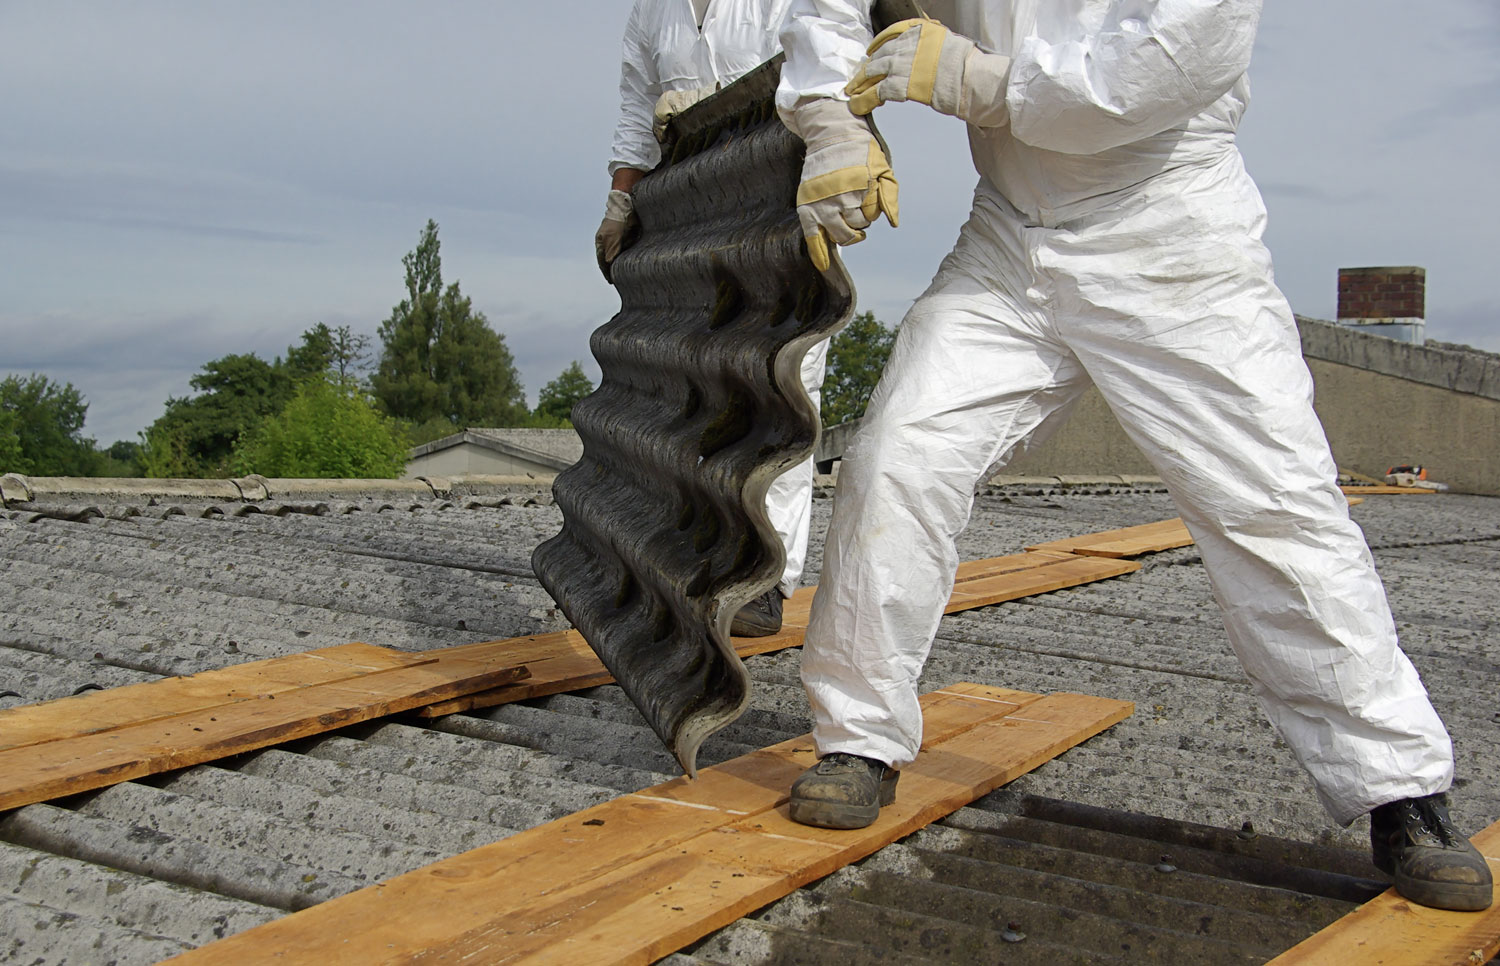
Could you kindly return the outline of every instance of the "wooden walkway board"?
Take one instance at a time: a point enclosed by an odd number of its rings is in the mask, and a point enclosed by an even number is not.
[[[430,718],[610,683],[614,681],[578,632],[572,630],[534,637],[479,643],[452,649],[477,661],[507,661],[527,664],[533,675],[526,681],[487,692],[478,692],[423,707],[417,714]],[[967,562],[959,565],[955,587],[945,614],[1016,599],[1129,573],[1139,569],[1139,564],[1084,558],[1072,553],[1028,552]],[[731,638],[737,653],[742,658],[802,645],[815,587],[803,587],[784,603],[783,631],[761,638]]]
[[[1078,695],[1039,695],[962,684],[923,697],[927,739],[918,760],[903,771],[896,800],[868,830],[832,831],[799,826],[785,814],[790,781],[816,759],[808,735],[703,770],[695,781],[682,778],[625,796],[216,942],[169,961],[180,964],[294,963],[343,964],[430,962],[646,964],[963,806],[1130,715],[1129,703]]]
[[[89,692],[70,697],[0,710],[0,750],[97,732],[304,687],[362,676],[374,671],[431,663],[435,658],[420,653],[404,652],[362,643],[353,643],[266,660],[251,662],[196,674]]]
[[[1500,902],[1481,912],[1455,912],[1433,909],[1407,902],[1390,889],[1274,959],[1268,966],[1321,966],[1328,963],[1343,966],[1479,966],[1500,954]],[[1494,877],[1500,881],[1500,821],[1473,837],[1472,842],[1487,859]]]
[[[1165,521],[1067,538],[1026,547],[1030,551],[1048,551],[1073,553],[1082,555],[1115,558],[1129,557],[1192,545],[1193,539],[1180,517]]]
[[[1440,491],[1424,487],[1406,487],[1386,485],[1367,485],[1365,486],[1345,486],[1340,489],[1347,495],[1365,496],[1370,495],[1431,495]]]
[[[491,689],[529,674],[526,667],[475,661],[446,652],[417,654],[389,651],[364,670],[336,661],[323,661],[328,667],[310,666],[307,659],[327,652],[314,652],[18,708],[10,716],[26,742],[0,751],[0,811],[212,760],[414,708],[469,691]],[[77,717],[74,727],[59,727],[52,740],[38,739],[38,725],[29,724],[28,712],[45,725],[54,724],[60,710]],[[135,721],[122,720],[129,710],[128,694],[160,703],[135,707]],[[316,679],[321,672],[326,679],[303,686],[289,685],[287,679]],[[352,653],[344,648],[330,648],[344,657]]]

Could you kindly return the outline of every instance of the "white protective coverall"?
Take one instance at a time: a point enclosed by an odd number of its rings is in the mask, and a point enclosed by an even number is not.
[[[709,0],[700,31],[692,0],[636,0],[625,28],[620,88],[621,109],[613,140],[609,173],[625,166],[650,171],[662,157],[652,129],[655,105],[663,92],[729,84],[781,52],[777,34],[791,0]],[[814,467],[811,458],[774,479],[766,497],[767,514],[785,549],[786,565],[778,586],[783,596],[789,598],[799,585],[806,558]],[[816,410],[820,403],[828,344],[825,340],[808,351],[801,364],[801,378]]]
[[[1009,125],[969,131],[978,184],[970,217],[928,288],[907,315],[860,432],[843,458],[832,526],[801,662],[820,756],[840,750],[900,766],[915,758],[922,733],[916,686],[954,581],[957,536],[968,520],[975,486],[989,468],[1044,438],[1092,383],[1163,478],[1199,547],[1233,647],[1268,715],[1308,771],[1333,819],[1346,824],[1380,803],[1447,790],[1453,773],[1451,744],[1412,665],[1398,646],[1391,614],[1362,532],[1350,521],[1326,439],[1311,406],[1312,387],[1291,309],[1273,282],[1261,196],[1243,168],[1234,133],[1249,96],[1246,79],[1260,0],[960,0],[949,28],[1013,60],[1006,93]],[[795,0],[781,39],[788,55],[777,103],[785,114],[808,96],[840,96],[871,40],[868,1]]]

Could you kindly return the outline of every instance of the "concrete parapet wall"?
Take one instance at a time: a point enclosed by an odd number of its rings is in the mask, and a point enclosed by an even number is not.
[[[1298,318],[1303,352],[1315,382],[1315,408],[1326,430],[1336,460],[1342,468],[1377,478],[1395,464],[1418,463],[1427,467],[1431,478],[1461,492],[1500,496],[1500,355],[1458,347],[1411,345],[1324,321]],[[1129,440],[1097,391],[1088,389],[1069,420],[1048,440],[1013,459],[1000,473],[1026,477],[1148,475],[1156,472]],[[819,447],[819,460],[835,457],[852,434],[852,423],[828,431]]]

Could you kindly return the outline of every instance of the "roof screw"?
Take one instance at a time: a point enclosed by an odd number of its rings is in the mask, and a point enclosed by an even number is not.
[[[1251,821],[1246,820],[1237,834],[1237,837],[1242,840],[1252,840],[1258,837],[1258,832],[1255,830]]]
[[[1007,943],[1018,943],[1023,941],[1027,938],[1024,933],[1019,931],[1019,924],[1015,922],[1010,922],[1000,934],[1000,938]]]
[[[1160,857],[1160,862],[1155,866],[1155,870],[1161,873],[1171,873],[1177,870],[1176,866],[1171,863],[1171,856],[1165,854]]]

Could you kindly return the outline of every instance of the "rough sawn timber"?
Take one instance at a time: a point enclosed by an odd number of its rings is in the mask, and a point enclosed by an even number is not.
[[[791,780],[816,759],[810,736],[803,736],[672,781],[622,797],[227,938],[169,961],[180,966],[269,962],[339,964],[432,962],[646,964],[950,813],[1129,716],[1133,706],[1127,702],[1072,694],[1040,695],[961,683],[924,696],[925,745],[917,760],[903,771],[896,799],[867,830],[833,831],[800,826],[787,818],[786,803]]]
[[[1319,966],[1332,963],[1341,966],[1475,966],[1489,962],[1500,953],[1500,903],[1482,912],[1457,912],[1428,908],[1409,902],[1390,889],[1274,959],[1268,966]],[[1472,842],[1485,857],[1495,878],[1500,879],[1500,821],[1473,837]]]
[[[316,660],[326,652],[313,652],[73,697],[8,710],[0,727],[14,726],[20,744],[0,751],[0,810],[14,808],[261,748],[410,709],[470,691],[490,689],[526,676],[526,667],[477,661],[448,651],[419,654],[386,651],[387,667],[361,668],[337,661]],[[300,687],[287,680],[288,673],[314,680]],[[341,656],[368,644],[326,649]],[[55,738],[39,738],[41,727],[55,727]],[[125,720],[134,702],[136,720]]]

